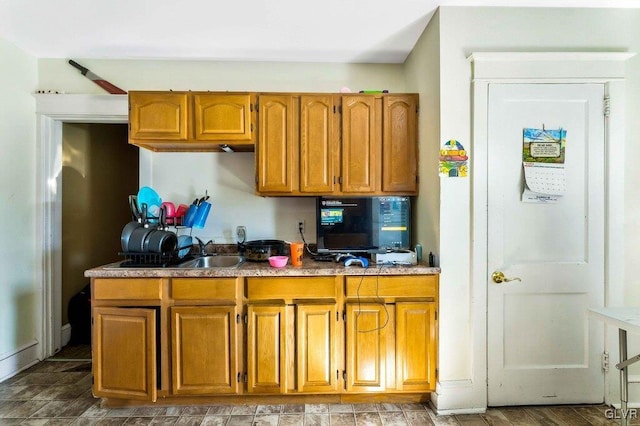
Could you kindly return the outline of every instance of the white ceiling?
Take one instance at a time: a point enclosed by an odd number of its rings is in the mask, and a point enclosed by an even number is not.
[[[191,59],[216,60],[370,63],[403,63],[439,5],[470,6],[601,7],[640,7],[640,0],[323,0],[319,1],[297,0],[188,0],[181,1],[155,0],[111,0],[99,2],[90,0],[0,0],[0,36],[37,58]]]

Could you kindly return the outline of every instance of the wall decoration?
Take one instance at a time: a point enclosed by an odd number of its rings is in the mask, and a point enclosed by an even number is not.
[[[461,143],[453,139],[446,142],[440,149],[439,166],[439,173],[441,177],[467,177],[469,172],[467,152]]]
[[[523,129],[523,163],[525,183],[522,195],[522,202],[541,203],[557,203],[566,191],[565,170],[565,164],[566,130],[562,129],[548,130],[544,129],[527,128]]]

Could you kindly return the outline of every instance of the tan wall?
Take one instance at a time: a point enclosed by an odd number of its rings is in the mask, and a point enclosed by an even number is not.
[[[64,123],[63,128],[62,214],[62,323],[66,324],[68,320],[67,309],[70,298],[82,289],[90,281],[84,277],[85,269],[119,260],[118,253],[121,249],[119,237],[123,226],[131,220],[127,199],[128,195],[138,193],[138,149],[127,143],[127,126],[122,124],[79,124]]]
[[[439,13],[436,12],[406,61],[405,66],[405,73],[407,84],[407,91],[420,93],[419,138],[419,173],[420,193],[416,200],[416,204],[412,218],[414,231],[413,242],[423,244],[423,257],[427,257],[429,252],[433,252],[437,262],[438,249],[440,244],[439,219],[439,201],[440,193],[438,168],[439,156],[439,149],[443,142],[440,138],[440,89],[439,85],[440,77],[440,59],[439,48],[440,42]]]

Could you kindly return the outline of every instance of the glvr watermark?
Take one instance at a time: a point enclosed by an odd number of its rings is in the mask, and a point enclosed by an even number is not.
[[[604,412],[606,419],[615,419],[617,420],[622,419],[638,419],[638,409],[634,408],[625,409],[607,408]]]

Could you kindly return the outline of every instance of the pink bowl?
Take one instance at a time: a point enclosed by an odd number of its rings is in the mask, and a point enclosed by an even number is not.
[[[267,259],[272,267],[279,268],[286,266],[286,265],[288,261],[288,256],[272,256]]]

